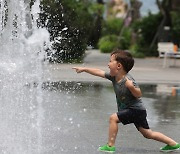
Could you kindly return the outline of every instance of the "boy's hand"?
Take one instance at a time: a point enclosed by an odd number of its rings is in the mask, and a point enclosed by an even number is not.
[[[130,89],[134,87],[133,82],[134,81],[130,80],[126,77],[126,83],[125,84],[128,89]]]
[[[103,70],[95,68],[81,67],[74,67],[71,69],[76,69],[74,70],[78,73],[85,72],[95,76],[99,76],[100,77],[105,78],[105,72]]]
[[[134,85],[132,80],[129,80],[126,76],[126,81],[125,86],[130,90],[133,95],[133,96],[137,97],[141,97],[142,95],[140,88],[136,88]]]
[[[82,67],[74,67],[71,69],[76,69],[74,70],[78,73],[80,73],[84,71],[84,68]]]

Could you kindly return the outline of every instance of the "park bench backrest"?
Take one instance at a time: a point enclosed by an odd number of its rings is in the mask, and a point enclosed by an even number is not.
[[[174,44],[171,42],[160,42],[159,41],[158,46],[159,57],[164,57],[164,53],[167,52],[174,52]]]

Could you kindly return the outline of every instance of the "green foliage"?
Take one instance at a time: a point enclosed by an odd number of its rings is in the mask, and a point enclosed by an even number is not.
[[[42,0],[41,3],[41,11],[42,9],[41,18],[41,25],[42,27],[46,27],[50,33],[51,39],[51,40],[55,40],[53,46],[55,52],[51,58],[54,61],[58,62],[62,62],[75,61],[72,59],[77,59],[77,60],[82,58],[87,45],[88,38],[92,27],[91,27],[93,20],[92,16],[88,11],[88,5],[86,1],[86,3],[82,0],[77,1],[75,0],[67,1],[69,0]]]
[[[108,35],[113,35],[111,34],[118,35],[119,35],[123,24],[123,20],[122,19],[114,18],[110,18],[106,20],[105,20],[103,24],[102,34],[103,36]]]
[[[101,37],[102,26],[103,16],[104,10],[104,6],[103,4],[95,3],[91,3],[93,4],[88,7],[90,9],[88,9],[90,13],[93,17],[93,23],[91,25],[91,29],[89,37],[88,45],[90,45],[94,47],[95,48],[97,48],[97,44],[99,40],[100,36]]]
[[[123,21],[122,19],[114,18],[109,18],[108,20],[104,21],[103,32],[103,36],[100,40],[99,43],[99,47],[102,52],[111,52],[113,49],[118,47],[122,49],[129,49],[129,47],[131,44],[131,28],[127,27],[123,28],[122,34],[121,35],[119,40],[119,36],[120,34],[122,29]]]
[[[173,27],[172,25],[172,31],[174,40],[178,45],[180,42],[180,20],[179,15],[180,17],[180,12],[172,12],[171,15],[172,19],[172,23]]]
[[[155,50],[150,49],[150,45],[155,35],[159,25],[162,18],[163,17],[159,14],[153,14],[149,13],[149,16],[144,17],[142,20],[138,21],[136,21],[133,25],[133,29],[138,35],[138,37],[136,43],[137,43],[139,47],[138,48],[139,51],[137,52],[141,52],[146,56],[157,56],[157,51]]]
[[[160,16],[162,15],[156,14],[158,15],[149,13],[149,16],[144,17],[141,21],[136,21],[133,26],[134,30],[137,32],[139,32],[142,37],[143,38],[147,40],[145,40],[146,44],[152,43],[151,42],[153,38],[156,33],[158,27],[162,17]]]
[[[135,44],[131,46],[129,50],[130,50],[130,51],[133,56],[133,57],[140,58],[144,58],[145,56],[143,52],[139,52],[141,51],[139,48],[138,44]]]
[[[101,15],[101,17],[104,12],[104,5],[96,3],[93,3],[93,4],[89,6],[89,11],[92,15],[97,14]]]
[[[119,42],[118,41],[118,37],[115,35],[109,35],[102,37],[99,41],[98,45],[101,52],[105,53],[109,53],[113,51],[113,49],[118,48]]]
[[[129,48],[131,44],[131,33],[132,33],[130,28],[127,27],[126,26],[123,30],[120,40],[120,48],[124,50],[130,49]]]

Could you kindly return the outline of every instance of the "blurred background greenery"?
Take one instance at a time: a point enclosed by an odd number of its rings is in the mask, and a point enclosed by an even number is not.
[[[179,46],[180,44],[180,0],[155,0],[155,4],[158,8],[156,12],[152,12],[148,9],[146,15],[142,15],[140,10],[144,2],[137,0],[87,0],[41,0],[41,11],[40,15],[39,26],[47,28],[51,36],[51,41],[53,41],[53,48],[55,52],[49,61],[56,62],[81,62],[87,48],[98,49],[104,53],[108,53],[117,48],[128,50],[136,57],[158,56],[157,45],[158,42],[172,42]]]

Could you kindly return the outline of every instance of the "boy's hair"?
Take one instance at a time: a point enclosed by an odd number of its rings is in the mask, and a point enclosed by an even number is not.
[[[112,55],[110,56],[115,55],[115,60],[120,63],[121,63],[124,69],[127,73],[133,68],[134,64],[134,60],[131,54],[127,51],[122,50],[118,49],[114,50],[111,54]]]

